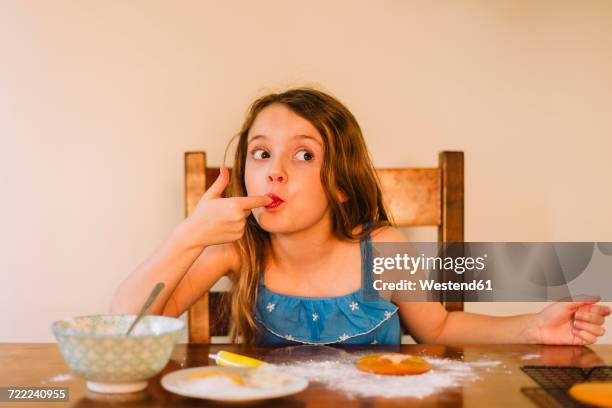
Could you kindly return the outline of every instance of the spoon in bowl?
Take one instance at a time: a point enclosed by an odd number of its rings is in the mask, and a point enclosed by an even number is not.
[[[155,286],[141,309],[138,315],[129,328],[125,336],[129,336],[130,333],[135,326],[138,322],[144,315],[148,309],[158,296],[166,285],[162,282],[158,282]]]

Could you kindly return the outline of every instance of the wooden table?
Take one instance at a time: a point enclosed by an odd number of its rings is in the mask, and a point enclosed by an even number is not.
[[[536,406],[520,389],[526,387],[530,388],[537,387],[536,383],[519,369],[523,365],[568,365],[586,367],[612,364],[612,345],[595,345],[587,347],[520,345],[397,345],[399,346],[337,347],[350,353],[368,351],[376,352],[392,351],[465,361],[489,359],[500,361],[498,365],[481,373],[481,379],[457,387],[444,389],[423,399],[409,398],[398,399],[378,398],[352,399],[341,393],[326,389],[323,385],[312,382],[306,390],[293,396],[258,404],[257,406],[322,407],[336,406],[347,407],[419,406],[426,407],[503,407]],[[0,343],[0,386],[27,386],[70,387],[70,402],[32,403],[0,403],[0,407],[122,407],[179,407],[216,406],[205,401],[178,396],[164,390],[160,384],[160,377],[177,369],[211,364],[207,355],[222,349],[261,358],[274,363],[294,361],[297,354],[301,358],[307,358],[310,349],[313,354],[315,349],[302,346],[296,355],[296,348],[260,348],[237,345],[190,345],[180,344],[175,347],[170,361],[162,373],[150,380],[148,389],[139,393],[116,396],[108,396],[91,392],[86,389],[85,381],[73,374],[65,363],[55,343]]]

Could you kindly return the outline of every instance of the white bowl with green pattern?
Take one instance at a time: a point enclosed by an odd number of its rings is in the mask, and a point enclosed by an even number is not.
[[[136,325],[128,337],[124,335],[137,315],[121,314],[123,315],[100,315],[82,316],[60,320],[53,323],[51,329],[57,340],[59,348],[67,364],[73,371],[87,380],[87,388],[95,392],[113,393],[134,392],[147,388],[147,380],[160,372],[168,362],[174,347],[185,325],[182,320],[165,316],[145,315]]]

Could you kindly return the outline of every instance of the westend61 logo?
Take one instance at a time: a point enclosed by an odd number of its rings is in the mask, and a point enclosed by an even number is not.
[[[485,261],[487,254],[477,257],[456,257],[426,256],[422,253],[420,256],[414,257],[404,254],[396,254],[395,257],[375,257],[373,260],[373,273],[380,275],[386,271],[395,270],[403,270],[408,272],[412,275],[421,270],[453,271],[461,275],[467,271],[483,271],[485,268]]]

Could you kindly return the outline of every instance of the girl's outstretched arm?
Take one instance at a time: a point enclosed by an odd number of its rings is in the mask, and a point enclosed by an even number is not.
[[[396,302],[402,321],[416,341],[423,343],[524,343],[578,345],[593,344],[605,331],[603,325],[606,317],[611,313],[610,307],[596,304],[597,300],[580,302],[554,302],[537,313],[508,316],[492,316],[466,312],[449,312],[438,302]],[[373,242],[407,242],[406,238],[399,228],[385,227],[372,234]]]
[[[527,343],[569,345],[583,345],[595,343],[598,337],[604,334],[603,322],[610,313],[610,307],[595,304],[596,300],[587,302],[556,302],[546,307],[538,313],[499,317],[466,312],[447,312],[439,302],[397,302],[402,320],[416,341],[426,343]]]

